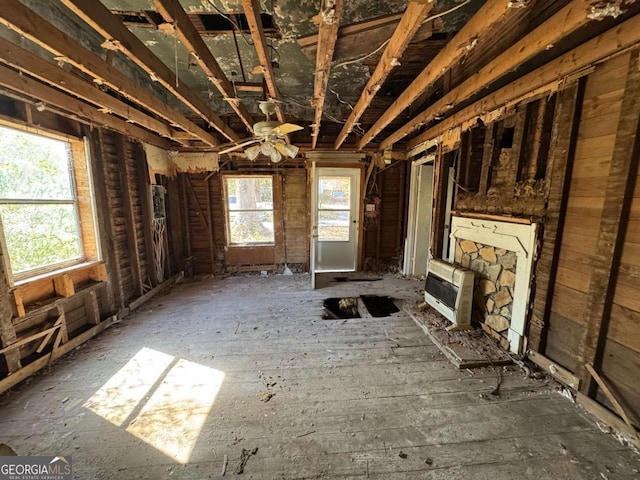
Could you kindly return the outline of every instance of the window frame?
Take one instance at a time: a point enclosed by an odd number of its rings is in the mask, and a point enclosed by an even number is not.
[[[78,257],[37,267],[14,274],[10,253],[7,246],[4,222],[0,216],[0,252],[4,266],[7,279],[10,287],[21,285],[34,279],[56,274],[90,262],[101,261],[99,240],[95,212],[95,199],[88,145],[86,139],[58,133],[29,126],[1,121],[0,127],[67,143],[69,152],[68,166],[71,194],[71,199],[0,198],[0,205],[73,205],[78,244],[80,252]]]
[[[277,236],[276,227],[277,221],[276,216],[277,212],[276,205],[276,188],[274,174],[238,174],[230,173],[222,175],[223,196],[225,219],[225,230],[227,247],[236,248],[243,248],[259,247],[263,246],[268,247],[274,247],[277,242]],[[246,179],[249,178],[260,178],[269,179],[271,183],[271,209],[230,209],[229,202],[229,194],[228,181],[231,179]],[[265,242],[248,242],[240,243],[232,241],[231,222],[231,213],[237,212],[271,212],[273,220],[273,241]]]

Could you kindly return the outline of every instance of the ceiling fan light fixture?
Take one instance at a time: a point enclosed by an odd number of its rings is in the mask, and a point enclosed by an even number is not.
[[[278,150],[274,149],[270,155],[270,158],[271,162],[275,163],[279,163],[282,159],[282,155],[281,154]]]
[[[283,148],[287,155],[291,158],[295,158],[299,151],[299,147],[296,146],[288,143],[283,144]]]
[[[254,161],[258,156],[261,150],[261,148],[259,145],[255,145],[245,149],[245,154],[248,158],[250,161]]]
[[[260,146],[260,152],[266,156],[270,156],[274,150],[274,145],[269,141],[264,141]]]

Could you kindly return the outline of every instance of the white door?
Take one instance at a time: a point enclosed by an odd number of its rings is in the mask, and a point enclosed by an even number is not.
[[[313,216],[314,222],[314,244],[312,250],[314,256],[311,260],[315,272],[340,272],[355,271],[357,262],[360,195],[360,179],[361,171],[357,168],[336,168],[320,167],[314,169],[313,191],[312,198],[314,202]]]
[[[413,163],[411,171],[409,214],[407,236],[405,246],[404,273],[408,275],[426,275],[426,266],[429,255],[431,228],[433,192],[433,164],[419,164]]]

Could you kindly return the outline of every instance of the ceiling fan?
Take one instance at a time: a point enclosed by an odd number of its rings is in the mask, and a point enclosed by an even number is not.
[[[273,163],[279,163],[285,155],[294,159],[300,148],[286,141],[287,134],[304,129],[298,125],[270,120],[271,115],[275,113],[275,103],[272,99],[266,101],[259,101],[259,108],[266,117],[265,121],[257,122],[253,127],[254,137],[239,142],[218,152],[220,154],[224,154],[244,148],[244,152],[251,162],[256,159],[260,153],[270,158]]]

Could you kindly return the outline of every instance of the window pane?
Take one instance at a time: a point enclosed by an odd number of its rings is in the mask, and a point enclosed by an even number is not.
[[[349,208],[350,200],[350,196],[351,178],[347,176],[319,176],[318,192],[319,208],[326,209],[342,209]]]
[[[271,177],[227,177],[227,198],[229,210],[272,210],[273,206],[272,183]]]
[[[9,204],[0,206],[0,214],[2,218],[7,246],[12,269],[14,274],[79,258],[82,254],[79,240],[80,235],[74,206],[69,204],[57,205],[24,205]]]
[[[318,211],[318,233],[320,241],[349,241],[350,225],[350,213],[348,210],[340,211],[328,211]]]
[[[63,199],[70,200],[74,198],[70,172],[71,158],[70,145],[66,142],[19,131],[4,127],[0,127],[0,198],[9,199]]]
[[[229,218],[230,243],[235,244],[266,243],[274,243],[274,232],[273,211],[265,211],[263,212],[229,212]]]

